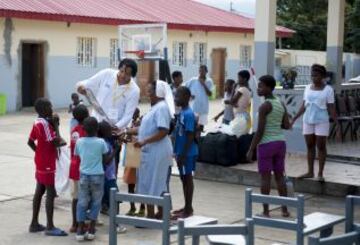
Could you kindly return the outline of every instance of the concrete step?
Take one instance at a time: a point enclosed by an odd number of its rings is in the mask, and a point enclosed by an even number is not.
[[[347,164],[355,165],[360,166],[360,157],[350,156],[340,155],[328,154],[327,156],[327,160],[340,163]]]
[[[295,191],[302,193],[316,194],[343,197],[350,194],[355,195],[360,195],[360,169],[358,166],[336,162],[327,162],[325,168],[324,174],[325,178],[325,182],[319,182],[316,178],[299,180],[297,177],[306,171],[306,159],[297,157],[287,159],[286,168],[288,177],[293,181]],[[257,163],[237,165],[232,167],[225,167],[198,162],[196,168],[195,178],[213,181],[250,186],[260,187],[260,176],[257,170]],[[272,187],[275,188],[276,186],[273,179]]]

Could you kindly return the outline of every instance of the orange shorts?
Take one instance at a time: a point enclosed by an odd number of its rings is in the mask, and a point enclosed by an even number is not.
[[[136,184],[136,168],[133,168],[125,167],[123,177],[123,181],[127,184]]]

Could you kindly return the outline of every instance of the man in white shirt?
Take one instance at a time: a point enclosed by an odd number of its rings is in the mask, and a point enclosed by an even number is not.
[[[209,105],[209,97],[212,96],[212,92],[214,85],[213,81],[207,76],[208,70],[206,65],[201,65],[199,68],[199,77],[194,77],[185,83],[184,85],[190,89],[193,100],[192,101],[192,108],[194,112],[198,117],[198,124],[201,132],[204,128],[208,121]]]
[[[77,89],[79,93],[85,95],[87,89],[91,90],[95,96],[99,104],[105,113],[107,118],[100,114],[95,110],[93,110],[92,114],[99,122],[107,119],[118,129],[123,129],[131,122],[135,109],[138,107],[140,94],[140,90],[133,78],[137,75],[137,65],[135,61],[130,59],[125,59],[120,62],[118,70],[110,69],[105,69],[100,71],[91,78],[81,81],[77,85]]]

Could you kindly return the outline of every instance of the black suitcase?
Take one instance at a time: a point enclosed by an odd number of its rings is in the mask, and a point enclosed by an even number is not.
[[[205,136],[200,138],[199,147],[199,161],[224,166],[232,166],[237,164],[238,155],[237,152],[237,138],[234,136],[230,136],[225,134],[219,133],[210,133]]]
[[[208,135],[199,138],[199,140],[198,144],[199,150],[198,161],[206,163],[215,164],[216,164],[216,142],[217,136],[213,134],[206,134]]]
[[[233,166],[237,164],[237,140],[236,136],[230,136],[226,134],[222,134],[220,133],[217,138],[216,159],[217,164],[223,166]]]

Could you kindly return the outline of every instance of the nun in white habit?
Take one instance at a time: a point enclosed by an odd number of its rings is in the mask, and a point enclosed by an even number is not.
[[[137,193],[146,195],[159,196],[168,191],[167,184],[169,176],[169,169],[172,164],[172,157],[173,153],[172,144],[169,136],[168,136],[171,120],[174,116],[175,110],[173,94],[169,85],[165,81],[158,80],[148,84],[147,92],[151,103],[151,109],[143,118],[140,126],[138,130],[138,139],[134,146],[141,148],[141,162],[138,171],[138,175],[136,187],[137,189]],[[154,216],[154,212],[148,208],[148,217]]]

